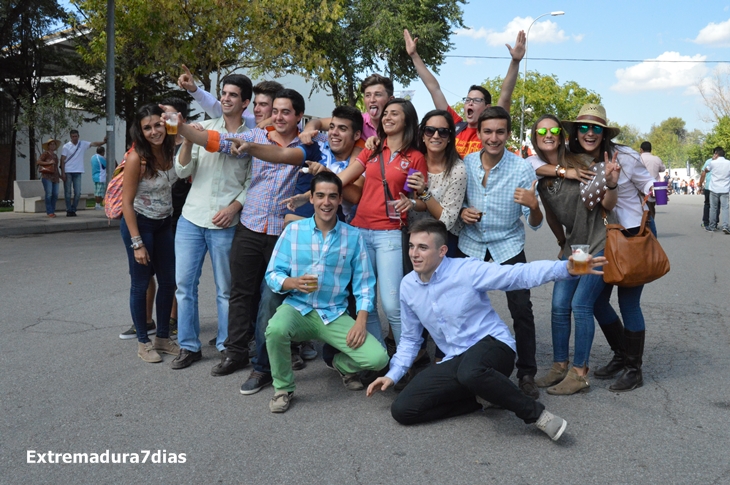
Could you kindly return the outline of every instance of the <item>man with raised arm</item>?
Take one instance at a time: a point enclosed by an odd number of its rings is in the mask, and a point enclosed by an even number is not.
[[[476,398],[487,401],[510,411],[529,425],[533,423],[553,440],[559,439],[567,425],[565,420],[548,412],[543,404],[524,395],[509,379],[515,360],[515,342],[507,326],[492,307],[487,292],[493,290],[506,291],[529,288],[576,275],[571,255],[568,261],[540,261],[508,266],[485,262],[474,258],[449,258],[445,256],[448,249],[446,225],[434,219],[421,219],[410,228],[409,256],[415,269],[403,278],[400,289],[402,331],[400,343],[385,377],[378,378],[367,389],[368,397],[378,390],[385,390],[400,380],[412,364],[421,346],[424,329],[428,330],[435,342],[446,354],[442,362],[427,368],[414,377],[391,405],[391,415],[401,424],[408,425],[452,417],[476,411],[482,407]],[[605,257],[598,257],[589,262],[592,274],[603,274],[592,267],[605,264]]]
[[[466,120],[462,119],[451,107],[447,101],[435,77],[426,66],[417,52],[417,44],[418,38],[413,38],[406,28],[404,35],[407,53],[410,55],[419,76],[431,95],[436,108],[448,111],[452,115],[456,128],[456,150],[462,158],[468,154],[478,151],[483,147],[477,133],[477,122],[482,112],[492,104],[491,94],[482,86],[472,85],[463,101]],[[509,113],[511,105],[511,98],[519,72],[519,65],[525,54],[526,37],[524,31],[520,31],[517,36],[514,48],[506,44],[512,58],[501,88],[500,96],[497,105],[502,107]]]
[[[229,300],[231,283],[230,254],[238,217],[246,198],[246,191],[250,181],[250,157],[234,158],[218,153],[210,153],[185,138],[176,158],[175,169],[181,179],[192,176],[192,183],[178,222],[175,240],[176,266],[176,297],[178,304],[178,332],[180,353],[171,363],[172,369],[184,369],[202,358],[198,306],[198,286],[206,252],[210,255],[216,289],[217,327],[216,347],[221,352],[225,350],[224,344],[228,334]],[[221,95],[222,117],[201,122],[203,128],[225,133],[250,131],[242,123],[242,113],[251,101],[252,85],[250,79],[243,75],[233,74],[223,78]]]

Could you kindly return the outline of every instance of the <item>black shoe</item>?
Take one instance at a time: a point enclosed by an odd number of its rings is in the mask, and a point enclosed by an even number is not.
[[[77,216],[76,212],[67,211],[66,215],[68,216],[66,217],[75,217]]]
[[[242,385],[240,390],[241,394],[248,395],[254,394],[261,390],[264,387],[272,383],[273,382],[271,374],[262,373],[254,370],[251,373],[249,377]]]
[[[222,376],[229,375],[238,370],[245,368],[249,363],[248,357],[246,357],[242,360],[234,360],[229,357],[224,356],[219,364],[218,364],[212,368],[211,373],[212,376]]]
[[[208,345],[212,346],[216,346],[216,342],[217,338],[216,336],[208,341]]]
[[[292,369],[295,370],[299,370],[303,369],[307,366],[306,365],[304,361],[297,351],[296,353],[294,352],[291,353]]]
[[[133,323],[132,326],[126,331],[119,334],[120,339],[137,339],[136,328]],[[154,320],[147,323],[147,334],[152,335],[156,333],[156,326]]]
[[[190,366],[195,362],[202,360],[202,352],[200,351],[195,352],[182,348],[180,352],[171,363],[171,368],[176,370],[186,368]]]
[[[534,400],[538,400],[540,396],[539,390],[536,384],[533,376],[526,375],[519,379],[518,387],[523,394],[528,397]]]

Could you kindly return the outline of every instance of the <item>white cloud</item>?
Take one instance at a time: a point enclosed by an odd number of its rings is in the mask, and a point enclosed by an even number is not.
[[[476,59],[472,58],[468,58],[464,60],[464,65],[468,66],[472,66],[482,64],[482,62]]]
[[[617,69],[615,74],[618,80],[610,89],[620,92],[633,92],[655,90],[661,90],[695,85],[699,79],[705,76],[709,70],[703,62],[707,57],[699,54],[692,57],[669,51],[662,54],[654,59],[650,59],[639,64],[623,69]],[[699,61],[697,62],[650,62],[652,61]]]
[[[730,46],[730,18],[727,21],[718,23],[716,24],[712,22],[702,29],[694,40],[695,43],[702,44],[711,45],[719,47],[726,47]]]
[[[497,46],[507,44],[514,45],[515,40],[519,31],[522,30],[527,31],[534,19],[531,17],[516,17],[510,21],[502,31],[497,31],[481,27],[478,29],[468,28],[458,29],[454,32],[458,35],[472,38],[476,40],[484,39],[488,45]],[[537,22],[533,25],[529,33],[528,43],[561,43],[573,39],[578,43],[582,40],[583,34],[570,36],[566,34],[564,30],[559,29],[557,22],[546,19],[547,20]]]

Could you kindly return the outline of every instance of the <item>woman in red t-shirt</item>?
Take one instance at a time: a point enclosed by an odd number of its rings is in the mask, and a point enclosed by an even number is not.
[[[376,293],[380,294],[381,305],[392,330],[396,345],[400,340],[401,331],[399,290],[403,272],[402,245],[400,227],[406,222],[405,214],[414,206],[414,200],[403,193],[409,170],[416,170],[426,177],[428,172],[426,160],[417,148],[418,132],[418,119],[416,111],[411,102],[400,98],[394,98],[386,104],[378,127],[379,145],[373,150],[364,149],[359,155],[356,163],[351,163],[339,176],[345,186],[365,174],[365,180],[356,215],[351,224],[361,230],[376,277]],[[378,311],[373,311],[368,314],[367,331],[383,342]],[[383,182],[383,172],[388,189],[387,194]],[[386,197],[390,204],[386,205]]]

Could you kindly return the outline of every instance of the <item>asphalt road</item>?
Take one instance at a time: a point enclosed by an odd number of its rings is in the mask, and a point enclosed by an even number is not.
[[[566,435],[556,443],[504,410],[490,410],[436,423],[409,427],[398,425],[389,415],[392,391],[367,399],[363,392],[346,391],[337,375],[317,359],[296,374],[298,387],[291,409],[281,416],[269,413],[270,387],[250,397],[239,394],[239,387],[251,368],[223,378],[209,376],[219,354],[206,344],[202,361],[185,370],[171,371],[167,355],[163,364],[145,364],[137,357],[135,340],[120,341],[116,335],[129,326],[127,262],[117,229],[0,238],[0,327],[4,336],[0,356],[0,483],[208,483],[387,484],[458,483],[584,484],[624,483],[665,484],[730,483],[730,328],[729,259],[730,237],[700,229],[701,197],[676,196],[657,212],[660,240],[671,259],[672,272],[644,289],[643,308],[648,325],[643,388],[622,395],[607,391],[611,381],[590,380],[593,392],[572,396],[540,396],[548,409],[568,420]],[[28,463],[29,449],[41,453],[129,453],[151,452],[145,464],[66,464]],[[532,291],[538,336],[539,375],[551,365],[550,314],[551,284]],[[214,289],[210,269],[206,263],[200,291],[203,341],[215,335]],[[527,234],[527,260],[555,258],[557,246],[547,227]],[[597,328],[590,366],[598,367],[609,359],[609,348]],[[150,463],[158,449],[165,455],[185,453],[185,463]],[[510,323],[504,294],[493,295],[494,308]]]

